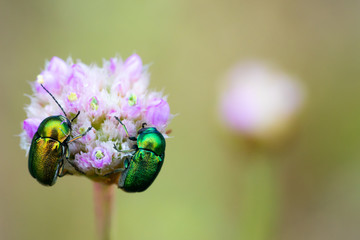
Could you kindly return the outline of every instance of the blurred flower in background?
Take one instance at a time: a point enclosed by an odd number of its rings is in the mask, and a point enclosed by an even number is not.
[[[260,62],[246,62],[235,66],[230,72],[224,84],[224,89],[220,101],[220,114],[228,127],[237,133],[247,138],[261,142],[268,142],[280,140],[290,134],[295,120],[304,104],[305,92],[302,84],[293,78],[280,71],[276,70],[265,64]]]
[[[281,71],[277,70],[262,62],[246,62],[237,65],[230,71],[223,85],[224,89],[220,99],[220,113],[226,126],[237,135],[245,138],[245,148],[247,155],[235,153],[235,156],[243,156],[238,160],[242,167],[238,169],[239,189],[238,196],[240,204],[239,225],[239,235],[244,239],[266,240],[276,231],[278,220],[281,210],[281,205],[278,198],[279,191],[282,187],[278,179],[279,175],[276,169],[276,154],[286,149],[283,144],[295,129],[296,120],[304,103],[305,91],[301,83]],[[274,148],[278,151],[267,151]],[[238,147],[232,151],[239,151]]]

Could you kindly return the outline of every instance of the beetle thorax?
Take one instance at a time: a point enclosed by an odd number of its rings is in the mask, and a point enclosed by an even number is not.
[[[147,128],[138,135],[138,141],[137,139],[138,148],[142,149],[146,149],[151,151],[155,153],[156,155],[160,156],[164,154],[165,148],[165,140],[163,136],[160,132],[158,132],[156,128]]]
[[[43,120],[40,125],[38,129],[38,133],[41,137],[46,138],[51,138],[60,142],[64,142],[70,134],[71,133],[71,129],[70,124],[67,118],[61,115],[57,115],[59,116],[51,116]]]

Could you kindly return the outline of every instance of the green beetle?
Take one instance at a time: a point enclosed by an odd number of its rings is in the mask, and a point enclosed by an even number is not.
[[[115,145],[114,147],[117,151],[121,152],[136,151],[130,158],[124,161],[124,168],[117,171],[117,172],[122,172],[117,186],[127,192],[141,192],[146,190],[154,181],[160,171],[164,161],[166,144],[165,139],[161,133],[154,127],[145,128],[143,124],[141,129],[138,132],[138,137],[129,137],[129,135],[125,125],[121,122],[119,118],[115,117],[124,128],[126,133],[130,140],[137,141],[137,144],[133,146],[133,150],[123,151],[118,150]]]
[[[53,98],[64,114],[65,116],[60,115],[47,117],[41,123],[32,140],[29,153],[28,164],[29,171],[32,177],[34,177],[39,182],[44,185],[51,186],[55,184],[58,176],[64,176],[64,157],[75,169],[79,171],[79,169],[69,161],[70,152],[67,144],[82,137],[93,127],[89,127],[86,132],[71,139],[70,140],[71,130],[71,124],[78,116],[80,112],[70,121],[66,116],[65,112],[61,106],[50,92],[41,84],[45,91]]]

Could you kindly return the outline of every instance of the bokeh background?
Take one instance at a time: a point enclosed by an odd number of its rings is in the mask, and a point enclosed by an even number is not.
[[[108,59],[118,54],[125,59],[134,52],[138,53],[145,63],[151,63],[151,88],[164,91],[168,95],[172,113],[179,113],[170,125],[173,138],[168,139],[165,164],[158,178],[148,191],[140,194],[128,194],[120,190],[116,191],[116,206],[113,225],[113,239],[203,239],[286,240],[359,239],[360,205],[360,123],[360,67],[360,2],[348,0],[342,1],[323,0],[223,1],[186,0],[180,1],[155,0],[151,1],[20,1],[0,0],[0,104],[1,108],[0,215],[0,239],[96,239],[95,231],[92,192],[92,182],[85,178],[72,176],[59,179],[56,185],[50,188],[41,186],[28,173],[26,156],[19,146],[19,136],[25,116],[23,108],[30,100],[24,95],[32,93],[28,81],[33,81],[43,68],[46,59],[56,56],[66,59],[69,55],[86,63],[102,64],[102,58]],[[295,136],[284,148],[270,159],[259,160],[250,158],[242,142],[227,129],[219,116],[217,109],[222,80],[228,70],[240,60],[257,59],[271,62],[302,81],[307,90],[307,100]]]

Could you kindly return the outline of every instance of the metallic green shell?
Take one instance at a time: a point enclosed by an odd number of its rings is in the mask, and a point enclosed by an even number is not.
[[[35,178],[42,184],[45,185],[52,186],[56,181],[63,156],[63,148],[60,142],[55,140],[51,138],[44,138],[39,135],[39,133],[36,133],[32,141],[29,154],[28,164],[30,174]]]
[[[145,128],[140,130],[137,139],[137,144],[139,149],[146,149],[154,152],[156,155],[161,156],[163,155],[165,151],[166,143],[164,138],[162,134],[155,128],[151,127],[152,128]]]
[[[127,192],[141,192],[146,190],[150,186],[157,176],[163,164],[164,158],[164,154],[162,157],[158,156],[153,152],[147,150],[139,149],[132,157],[129,164],[128,168],[123,172],[119,180],[118,186]]]
[[[52,116],[48,117],[42,121],[37,131],[40,137],[45,138],[51,138],[60,142],[64,142],[71,132],[70,125],[70,123],[67,118],[61,115],[57,115],[59,116]]]

